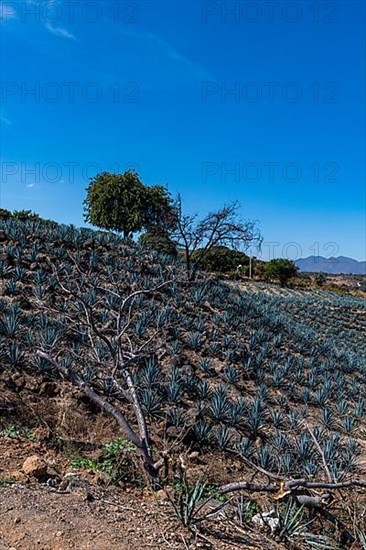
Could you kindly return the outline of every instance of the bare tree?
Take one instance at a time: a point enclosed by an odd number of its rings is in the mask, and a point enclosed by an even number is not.
[[[175,206],[178,214],[176,227],[171,234],[171,238],[176,244],[178,248],[183,250],[185,259],[186,269],[188,280],[192,281],[195,279],[197,272],[206,256],[214,247],[221,246],[227,246],[239,250],[246,250],[250,245],[255,244],[260,245],[262,241],[260,233],[256,226],[256,222],[248,220],[243,221],[238,217],[239,204],[236,202],[224,206],[216,212],[208,213],[203,219],[199,220],[197,215],[187,215],[183,214],[181,197],[179,195]]]
[[[147,424],[133,376],[132,366],[140,361],[153,350],[159,330],[159,311],[156,306],[157,315],[154,326],[148,327],[142,338],[137,338],[133,329],[143,313],[137,301],[143,297],[154,300],[165,287],[174,281],[174,277],[169,270],[159,277],[160,282],[151,281],[148,289],[140,288],[132,291],[117,277],[110,273],[105,277],[93,277],[91,273],[83,271],[79,264],[69,255],[74,269],[58,270],[50,263],[51,268],[62,298],[52,304],[43,300],[37,300],[37,306],[45,312],[50,320],[63,319],[64,330],[60,329],[58,334],[51,331],[51,338],[46,334],[40,337],[42,344],[37,350],[38,357],[48,362],[63,376],[79,387],[94,403],[114,417],[126,436],[136,447],[143,461],[143,471],[149,483],[156,486],[158,475],[159,462],[155,463],[153,459]],[[84,344],[73,349],[71,343],[73,339]],[[128,415],[132,410],[134,419],[132,424]]]

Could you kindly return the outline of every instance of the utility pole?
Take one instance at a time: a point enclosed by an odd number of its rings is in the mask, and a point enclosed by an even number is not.
[[[253,265],[253,260],[254,260],[257,258],[251,255],[249,258],[249,279],[252,279]]]

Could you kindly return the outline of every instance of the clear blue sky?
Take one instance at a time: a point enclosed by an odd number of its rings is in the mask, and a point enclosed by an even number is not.
[[[236,2],[164,1],[119,2],[106,0],[93,2],[82,0],[69,4],[61,0],[1,1],[2,82],[1,99],[1,208],[30,209],[58,221],[83,225],[82,203],[89,177],[100,169],[113,171],[135,166],[145,184],[166,183],[173,195],[181,192],[187,212],[204,212],[238,199],[243,217],[258,220],[264,238],[263,257],[274,256],[344,255],[365,260],[365,2],[359,1]]]

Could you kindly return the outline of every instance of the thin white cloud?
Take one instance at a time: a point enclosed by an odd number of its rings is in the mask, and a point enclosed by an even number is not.
[[[0,23],[5,23],[12,19],[17,19],[18,15],[17,12],[12,4],[16,2],[8,3],[5,2],[0,4]],[[54,35],[64,38],[69,39],[76,40],[76,36],[63,27],[56,26],[50,21],[43,22],[46,29],[47,30]],[[47,0],[47,7],[50,8],[53,6],[56,6],[59,0]],[[25,4],[35,5],[39,5],[39,0],[25,0]],[[44,13],[47,13],[47,10],[44,10]]]
[[[145,35],[147,38],[153,41],[161,46],[164,53],[170,58],[175,61],[184,65],[189,69],[191,73],[200,78],[210,78],[209,72],[197,63],[191,60],[179,52],[167,42],[156,35],[152,33],[146,32]]]
[[[35,186],[35,184],[33,183],[29,183],[31,184],[27,184],[26,187],[29,188],[34,188]]]
[[[71,39],[75,40],[76,38],[73,34],[66,29],[62,27],[55,26],[54,24],[50,22],[46,22],[45,24],[45,28],[51,33],[57,36],[64,38]],[[47,0],[48,8],[50,8],[53,6],[57,6],[58,2],[58,0]]]
[[[146,32],[145,35],[147,38],[161,45],[164,49],[166,54],[170,57],[175,60],[180,61],[188,65],[192,65],[192,62],[180,53],[168,43],[164,40],[162,39],[158,36],[152,33]]]
[[[64,38],[76,40],[76,39],[75,35],[74,35],[67,30],[61,27],[56,27],[51,24],[49,22],[45,24],[45,28],[51,33],[57,36],[63,37]]]
[[[15,11],[14,7],[9,4],[5,3],[1,3],[3,4],[0,4],[0,23],[5,23],[10,20],[16,18],[17,16],[16,9]]]
[[[66,29],[62,27],[55,26],[51,21],[44,22],[44,27],[52,34],[63,38],[76,40],[76,36]],[[43,13],[48,13],[48,9],[51,8],[59,3],[59,0],[44,0],[47,2],[47,6],[43,9]],[[26,0],[26,2],[30,4],[35,5],[39,4],[39,0]]]
[[[192,75],[201,79],[204,78],[208,79],[213,78],[206,69],[197,63],[188,58],[184,55],[179,52],[165,40],[154,34],[146,31],[133,31],[129,30],[124,32],[130,35],[141,39],[141,37],[153,43],[158,46],[163,54],[177,63],[186,67]]]

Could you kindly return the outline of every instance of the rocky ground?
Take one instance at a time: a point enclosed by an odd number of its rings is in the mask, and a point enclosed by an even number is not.
[[[183,541],[179,542],[176,522],[161,510],[158,504],[121,491],[110,500],[101,498],[94,499],[80,490],[62,494],[52,492],[47,488],[17,484],[13,484],[1,490],[0,507],[1,520],[0,533],[0,549],[45,550],[65,550],[70,548],[84,550],[102,550],[110,548],[126,549],[135,548],[176,548],[183,547]]]
[[[60,457],[38,444],[21,437],[0,437],[0,550],[65,550],[70,548],[79,550],[132,549],[170,548],[175,549],[212,548],[226,550],[237,547],[244,548],[283,548],[273,540],[267,539],[266,535],[255,533],[254,529],[237,533],[233,532],[224,515],[209,523],[196,538],[176,520],[171,504],[163,491],[153,494],[148,491],[128,488],[98,485],[98,478],[86,471],[79,471],[77,476],[64,475],[65,464]],[[47,479],[52,479],[55,484],[47,484]]]

